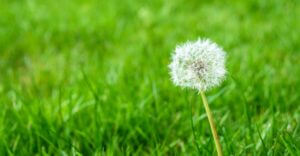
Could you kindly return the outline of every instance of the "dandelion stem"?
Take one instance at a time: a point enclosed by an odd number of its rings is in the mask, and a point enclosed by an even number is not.
[[[219,139],[217,132],[216,127],[213,120],[212,114],[210,109],[205,95],[204,92],[201,92],[201,95],[202,99],[206,112],[209,122],[213,136],[215,143],[218,155],[219,156],[223,156],[222,151],[221,145]]]

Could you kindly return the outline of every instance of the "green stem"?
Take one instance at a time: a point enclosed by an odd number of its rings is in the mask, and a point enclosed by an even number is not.
[[[201,95],[202,99],[206,112],[209,122],[210,126],[212,132],[216,147],[218,155],[219,156],[223,156],[221,145],[219,139],[217,132],[216,127],[213,120],[212,114],[210,109],[205,95],[204,92],[201,91]]]

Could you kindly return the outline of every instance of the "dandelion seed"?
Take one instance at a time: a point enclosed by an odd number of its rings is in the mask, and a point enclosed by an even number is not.
[[[198,90],[201,94],[201,95],[206,112],[217,149],[218,156],[223,156],[221,146],[217,132],[216,127],[213,121],[212,113],[211,112],[204,92],[210,89],[219,85],[225,78],[226,73],[225,64],[225,57],[226,55],[222,48],[208,39],[199,39],[194,42],[187,42],[181,45],[177,46],[173,55],[171,64],[169,65],[171,77],[175,85],[180,86],[186,88],[192,88]]]
[[[175,85],[180,86],[186,88],[193,88],[199,91],[206,91],[218,85],[224,80],[226,72],[225,67],[225,53],[222,48],[221,48],[216,44],[207,39],[199,39],[194,42],[188,42],[181,45],[177,46],[173,55],[172,56],[172,62],[169,66],[172,79]]]

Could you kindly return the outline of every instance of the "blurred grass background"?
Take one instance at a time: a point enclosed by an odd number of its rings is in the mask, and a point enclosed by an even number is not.
[[[225,155],[300,155],[300,131],[299,127],[300,113],[299,103],[300,99],[300,6],[297,0],[228,1],[224,2],[211,1],[157,0],[136,1],[64,0],[57,1],[45,0],[0,0],[0,155],[216,155],[214,144],[200,96],[194,91],[181,89],[174,86],[170,80],[167,66],[170,62],[170,55],[176,45],[187,40],[194,40],[199,37],[207,37],[223,46],[228,55],[227,64],[229,74],[226,82],[222,86],[207,93],[210,104],[214,114]],[[191,117],[194,122],[196,130],[196,138],[192,136]]]

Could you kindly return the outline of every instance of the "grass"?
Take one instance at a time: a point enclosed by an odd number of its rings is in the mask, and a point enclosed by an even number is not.
[[[208,37],[224,47],[228,54],[227,63],[229,74],[222,86],[207,93],[211,110],[212,109],[223,149],[224,155],[300,155],[300,109],[299,105],[300,97],[300,43],[300,4],[297,0],[247,1],[227,1],[229,2],[172,0],[132,1],[62,0],[58,1],[42,0],[0,0],[0,155],[212,155],[216,155],[214,144],[200,95],[191,90],[183,90],[174,86],[170,80],[167,66],[170,62],[170,55],[176,44],[199,37]],[[195,135],[191,126],[191,107]]]

